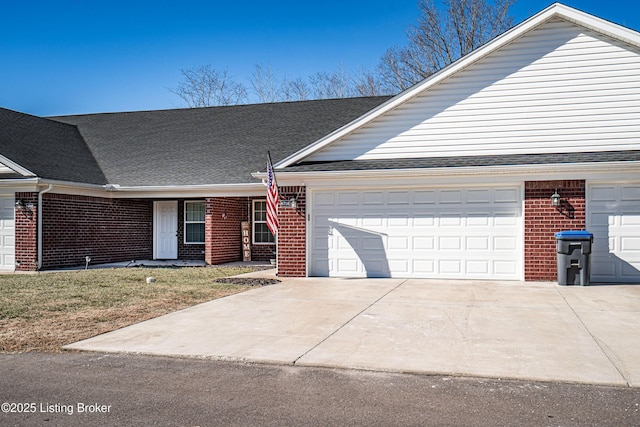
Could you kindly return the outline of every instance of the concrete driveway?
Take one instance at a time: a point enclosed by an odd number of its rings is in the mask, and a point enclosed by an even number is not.
[[[640,386],[640,286],[628,285],[575,287],[561,287],[554,283],[541,283],[400,279],[349,279],[306,278],[284,280],[280,284],[261,288],[202,304],[64,347],[79,350],[198,357],[295,365],[538,380]]]

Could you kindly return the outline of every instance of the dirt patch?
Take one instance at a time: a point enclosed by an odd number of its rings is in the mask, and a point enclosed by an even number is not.
[[[230,277],[227,278],[217,279],[216,282],[220,283],[237,285],[244,286],[250,286],[255,287],[273,285],[281,282],[277,279],[259,278],[250,278]]]

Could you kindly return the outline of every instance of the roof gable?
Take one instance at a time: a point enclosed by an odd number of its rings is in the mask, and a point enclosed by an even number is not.
[[[625,109],[640,97],[640,88],[636,85],[640,78],[640,34],[560,4],[555,4],[340,130],[286,159],[276,166],[281,168],[301,162],[313,161],[509,154],[517,153],[591,151],[596,149],[613,150],[636,148],[640,112],[637,105],[633,111]],[[587,129],[587,124],[604,134],[613,124],[626,132],[603,144],[600,135],[589,135],[594,129]],[[611,105],[621,108],[596,122],[584,110],[602,109]],[[565,146],[575,133],[585,134],[572,146]],[[570,118],[562,119],[558,111],[568,108]],[[579,107],[573,106],[576,96],[580,98]],[[593,143],[585,149],[583,144],[590,139]],[[623,111],[627,114],[623,118],[615,114]],[[593,93],[594,84],[601,93]],[[608,97],[601,103],[603,92]],[[559,99],[569,105],[560,106]]]

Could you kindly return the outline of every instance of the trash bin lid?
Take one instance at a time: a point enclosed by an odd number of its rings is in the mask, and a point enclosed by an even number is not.
[[[555,232],[555,239],[580,239],[578,240],[587,239],[591,239],[593,236],[593,234],[586,230],[566,230],[568,231]]]

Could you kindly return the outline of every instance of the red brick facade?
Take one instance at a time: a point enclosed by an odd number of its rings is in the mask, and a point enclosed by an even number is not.
[[[253,207],[253,200],[260,200],[265,198],[237,197],[214,197],[206,199],[205,260],[208,264],[217,264],[242,260],[241,222],[246,221],[252,223]],[[251,244],[252,261],[267,261],[272,257],[275,250],[275,245],[267,244]]]
[[[556,244],[554,233],[565,230],[580,230],[585,228],[585,180],[573,180],[561,181],[533,181],[525,182],[524,207],[524,272],[526,281],[555,281],[557,277]],[[564,209],[560,212],[551,205],[550,196],[557,190],[563,201]]]
[[[280,199],[286,200],[296,196],[298,205],[296,209],[284,207],[279,207],[278,216],[279,221],[278,240],[278,275],[282,277],[302,277],[306,276],[306,190],[304,186],[294,186],[290,187],[279,187]]]
[[[84,265],[86,256],[90,256],[92,264],[122,261],[151,259],[153,255],[153,200],[116,199],[46,193],[44,197],[43,236],[43,269]],[[206,198],[205,244],[184,244],[184,199],[178,200],[178,259],[202,259],[211,264],[242,260],[240,227],[242,221],[252,220],[252,197]],[[16,193],[16,200],[20,199],[31,208],[16,210],[16,271],[35,271],[37,267],[37,218],[38,212],[37,193]],[[274,257],[275,245],[252,245],[252,260],[267,261]]]
[[[151,259],[153,248],[152,202],[145,200],[113,199],[48,193],[44,195],[43,206],[43,268],[84,265],[86,256],[90,256],[93,264],[132,260]]]
[[[16,200],[22,200],[26,206],[28,204],[34,208],[26,209],[16,210],[15,215],[15,249],[16,271],[35,271],[37,268],[37,216],[38,212],[37,199],[38,201],[37,193],[15,193]]]
[[[241,222],[247,220],[248,214],[248,200],[244,197],[232,198],[214,197],[206,199],[205,256],[205,261],[209,264],[218,264],[227,262],[238,261],[242,259],[241,246]]]

